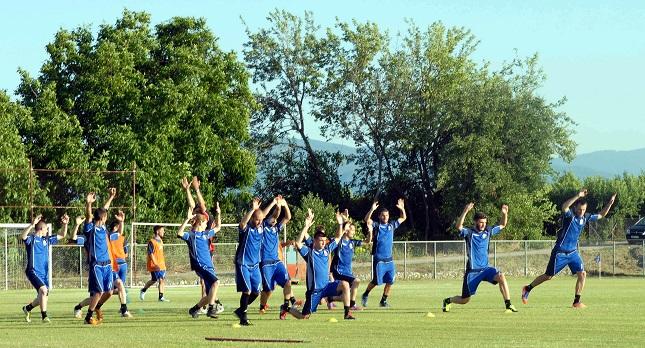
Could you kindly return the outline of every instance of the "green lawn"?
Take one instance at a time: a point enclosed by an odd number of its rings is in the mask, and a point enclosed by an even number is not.
[[[136,318],[125,320],[119,317],[116,297],[104,306],[106,314],[105,322],[97,327],[88,327],[72,317],[72,307],[86,294],[80,290],[56,290],[51,293],[49,313],[53,321],[50,325],[41,324],[37,308],[31,325],[24,322],[20,308],[33,295],[31,291],[0,291],[0,346],[60,346],[73,347],[108,346],[112,347],[173,346],[191,347],[200,346],[242,346],[238,343],[207,342],[205,336],[228,337],[302,339],[309,346],[381,347],[386,346],[520,346],[529,347],[558,346],[563,347],[586,346],[645,346],[645,299],[642,295],[645,278],[619,278],[589,279],[582,299],[589,307],[581,311],[570,308],[575,278],[560,277],[533,290],[529,305],[521,305],[518,292],[527,279],[511,279],[512,300],[520,312],[506,315],[498,287],[483,283],[478,294],[465,306],[454,305],[451,313],[442,313],[440,307],[442,298],[459,293],[462,283],[456,280],[428,281],[401,281],[394,285],[390,301],[392,309],[376,309],[382,287],[373,290],[368,310],[355,312],[356,322],[342,321],[342,308],[330,312],[323,306],[308,321],[298,321],[291,317],[285,322],[278,320],[279,295],[272,298],[270,311],[264,316],[257,315],[257,302],[253,304],[249,315],[253,327],[231,328],[236,321],[231,312],[239,302],[234,287],[228,286],[220,288],[220,297],[227,308],[217,321],[204,317],[194,320],[188,316],[187,309],[196,301],[199,288],[171,288],[165,292],[171,303],[156,302],[156,290],[150,289],[147,302],[139,302],[136,289],[130,291],[131,300],[130,309]],[[298,285],[295,289],[297,296],[304,295],[304,288]],[[429,311],[435,314],[434,318],[425,317]],[[339,320],[335,323],[327,321],[332,317]],[[265,343],[253,346],[272,346]]]

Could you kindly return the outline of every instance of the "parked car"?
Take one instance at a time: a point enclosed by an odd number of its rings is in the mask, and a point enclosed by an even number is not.
[[[641,244],[644,239],[645,241],[645,217],[640,219],[637,223],[627,229],[626,233],[626,237],[627,241],[631,244]]]

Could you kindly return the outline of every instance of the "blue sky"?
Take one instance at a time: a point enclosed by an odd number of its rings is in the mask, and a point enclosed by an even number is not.
[[[552,102],[566,95],[568,102],[562,109],[578,124],[573,139],[579,144],[578,153],[609,149],[627,150],[645,147],[645,87],[645,2],[635,1],[443,1],[224,1],[86,1],[59,0],[34,2],[18,1],[3,4],[0,26],[0,87],[12,93],[18,83],[17,67],[22,67],[35,75],[46,57],[44,48],[59,28],[71,29],[87,23],[95,27],[103,23],[114,23],[124,8],[152,13],[152,23],[164,21],[174,16],[204,16],[212,30],[219,38],[222,49],[240,51],[246,38],[240,15],[252,29],[266,25],[265,15],[274,8],[282,8],[301,15],[305,10],[312,10],[317,22],[324,26],[333,25],[337,16],[342,20],[356,19],[373,21],[393,33],[406,30],[404,18],[411,18],[422,27],[439,20],[450,26],[469,27],[481,42],[475,58],[497,64],[512,59],[516,49],[519,56],[527,56],[537,52],[548,79],[539,92]]]

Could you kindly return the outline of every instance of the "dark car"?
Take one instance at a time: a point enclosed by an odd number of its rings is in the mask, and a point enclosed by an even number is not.
[[[645,217],[640,219],[637,223],[627,229],[626,234],[626,238],[629,243],[636,244],[641,244],[644,239],[645,241]]]

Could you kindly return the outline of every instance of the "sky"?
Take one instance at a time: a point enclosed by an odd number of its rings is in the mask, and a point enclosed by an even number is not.
[[[412,19],[421,27],[440,21],[449,26],[462,26],[470,29],[480,42],[475,58],[480,61],[489,61],[494,67],[517,56],[524,57],[537,53],[547,79],[539,93],[551,102],[567,97],[567,103],[561,108],[576,124],[572,137],[578,144],[577,153],[585,153],[601,150],[630,150],[645,147],[645,110],[642,106],[645,97],[645,1],[464,1],[460,0],[440,1],[365,1],[337,0],[317,1],[129,1],[120,0],[102,1],[59,0],[55,1],[14,1],[3,4],[0,21],[0,88],[12,93],[20,82],[16,71],[19,66],[35,76],[46,57],[45,46],[60,28],[73,29],[82,25],[90,25],[95,29],[102,23],[113,24],[125,8],[151,13],[153,25],[176,16],[204,17],[224,50],[240,52],[247,39],[241,17],[252,30],[267,25],[266,16],[272,9],[280,8],[301,15],[307,10],[312,11],[316,22],[323,26],[332,26],[337,18],[344,20],[372,21],[393,34],[406,31],[405,19]],[[314,131],[313,138],[321,137]]]

